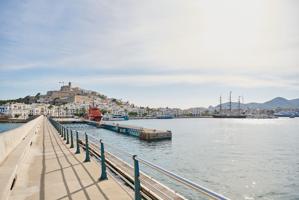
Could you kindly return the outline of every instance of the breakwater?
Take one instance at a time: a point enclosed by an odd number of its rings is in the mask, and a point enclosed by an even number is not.
[[[22,171],[22,163],[26,158],[30,152],[30,148],[33,140],[36,135],[41,128],[42,122],[43,117],[39,117],[25,124],[20,127],[4,132],[0,134],[0,178],[1,182],[0,193],[0,199],[8,199],[17,179],[18,174]]]

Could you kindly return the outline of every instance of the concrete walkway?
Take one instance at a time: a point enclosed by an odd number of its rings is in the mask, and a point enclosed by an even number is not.
[[[119,200],[132,199],[132,192],[127,188],[116,181],[113,177],[108,174],[108,180],[99,182],[98,179],[101,171],[100,166],[96,161],[91,160],[91,162],[83,163],[85,153],[81,148],[81,154],[74,154],[75,148],[71,149],[65,143],[54,128],[50,123],[47,118],[44,117],[42,127],[33,141],[30,153],[21,167],[21,173],[18,174],[17,180],[9,199],[54,199],[58,200],[67,199],[105,199],[103,200],[114,199]]]

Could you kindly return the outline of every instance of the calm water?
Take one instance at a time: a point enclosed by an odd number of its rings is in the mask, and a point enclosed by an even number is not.
[[[22,123],[0,123],[0,133],[8,130],[16,128],[22,125]]]
[[[250,200],[257,199],[269,200],[273,199],[290,200],[299,200],[299,118],[291,119],[285,119],[188,119],[152,120],[139,120],[122,122],[122,123],[131,124],[159,129],[172,130],[174,138],[170,141],[153,142],[149,143],[127,136],[85,125],[82,129],[123,150],[134,153],[167,169],[233,199],[245,199]],[[158,179],[191,199],[200,199],[198,194],[167,180],[167,179],[160,175],[153,174]],[[132,161],[124,155],[118,154],[125,160]],[[141,169],[148,171],[142,165]]]

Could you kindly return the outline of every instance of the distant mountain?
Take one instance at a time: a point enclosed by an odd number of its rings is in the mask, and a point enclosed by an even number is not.
[[[270,108],[268,109],[275,108],[299,108],[299,99],[288,100],[284,98],[280,97],[276,97],[278,98],[275,98],[269,101],[264,103],[263,106],[266,108]]]
[[[241,108],[244,109],[246,108],[251,109],[275,109],[279,108],[284,109],[299,109],[299,98],[290,100],[286,99],[282,97],[277,97],[269,101],[267,101],[263,103],[253,103],[241,104]],[[225,109],[229,109],[229,102],[227,102],[222,104],[222,108]],[[239,105],[238,104],[237,102],[232,102],[232,109],[237,109]],[[219,105],[215,106],[217,107],[211,107],[214,108],[219,109]]]

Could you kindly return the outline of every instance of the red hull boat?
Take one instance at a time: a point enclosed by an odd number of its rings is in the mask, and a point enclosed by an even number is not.
[[[89,108],[88,115],[88,119],[92,121],[95,121],[100,122],[102,118],[102,114],[98,108],[94,106],[90,106]]]

